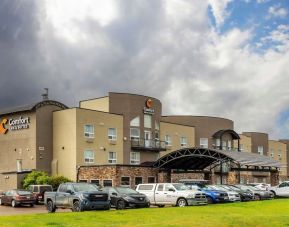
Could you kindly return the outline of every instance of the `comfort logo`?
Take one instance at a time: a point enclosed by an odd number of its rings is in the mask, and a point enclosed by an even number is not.
[[[7,119],[3,119],[1,123],[0,124],[0,134],[7,134],[5,133],[9,130],[5,128],[5,124],[9,121]]]
[[[147,108],[151,108],[153,103],[151,99],[147,99],[146,102],[146,106]]]

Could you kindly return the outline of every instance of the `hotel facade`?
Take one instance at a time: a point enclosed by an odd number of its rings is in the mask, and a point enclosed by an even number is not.
[[[70,108],[56,101],[46,100],[33,105],[4,111],[0,111],[1,128],[0,133],[0,190],[4,190],[21,187],[21,181],[25,175],[33,170],[41,170],[53,175],[63,175],[74,181],[89,182],[104,186],[124,185],[134,187],[139,183],[158,182],[177,182],[182,178],[207,179],[213,183],[264,182],[275,184],[279,181],[287,179],[288,140],[277,141],[269,140],[268,134],[246,132],[239,134],[234,131],[234,121],[223,118],[200,116],[162,116],[162,103],[156,98],[140,95],[110,92],[108,96],[81,101],[78,107]],[[253,159],[257,162],[242,162],[243,159]]]

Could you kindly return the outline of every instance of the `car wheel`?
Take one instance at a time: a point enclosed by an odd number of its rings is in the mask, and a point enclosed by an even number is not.
[[[48,213],[54,213],[55,211],[55,209],[52,201],[50,199],[47,203],[47,207]]]
[[[72,211],[75,212],[81,212],[82,210],[81,205],[79,201],[75,201],[73,204],[73,206]]]
[[[156,205],[160,208],[161,208],[165,207],[165,205]]]
[[[255,195],[255,200],[261,200],[261,196],[259,195]]]
[[[207,203],[209,204],[213,204],[213,201],[211,197],[207,197]]]
[[[150,202],[148,202],[145,207],[148,208],[150,207]]]
[[[179,200],[178,198],[177,205],[179,207],[183,207],[187,206],[187,203],[186,199],[182,198],[180,198]]]
[[[11,202],[11,206],[14,207],[16,207],[17,206],[15,200],[12,200]]]
[[[121,210],[121,209],[125,209],[125,202],[123,200],[119,200],[116,205],[116,209]]]
[[[276,198],[276,193],[273,191],[269,191],[273,193],[273,198]]]
[[[34,204],[30,204],[30,207],[34,207]]]

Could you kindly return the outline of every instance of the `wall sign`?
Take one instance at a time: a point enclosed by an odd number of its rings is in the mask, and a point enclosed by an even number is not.
[[[30,120],[30,118],[29,117],[25,117],[21,116],[18,118],[12,118],[6,119],[6,118],[1,121],[0,126],[0,134],[6,134],[8,131],[9,130],[13,131],[27,129],[29,128]],[[7,126],[8,125],[10,126]]]
[[[153,108],[152,110],[153,103],[151,99],[147,99],[145,103],[145,106],[143,110],[144,114],[154,114],[155,110]]]

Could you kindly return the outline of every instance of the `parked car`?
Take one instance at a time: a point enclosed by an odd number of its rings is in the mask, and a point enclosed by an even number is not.
[[[33,195],[30,191],[19,189],[21,190],[16,189],[14,190],[10,190],[2,194],[0,198],[0,205],[6,205],[4,204],[10,205],[13,207],[15,207],[21,205],[28,205],[32,207],[33,207],[36,201],[35,197]]]
[[[248,185],[244,185],[238,184],[240,185],[234,185],[237,187],[243,190],[253,193],[255,201],[256,200],[258,200],[269,199],[273,197],[272,193],[268,191],[261,190],[253,186]]]
[[[254,194],[251,192],[247,192],[249,191],[242,190],[239,188],[232,185],[226,185],[222,184],[224,185],[219,185],[219,186],[224,188],[230,190],[234,191],[240,194],[240,198],[242,202],[247,201],[255,200],[254,199]]]
[[[221,186],[222,185],[210,185],[210,187],[216,190],[220,191],[224,191],[228,193],[228,197],[230,202],[234,202],[241,201],[240,195],[239,193],[234,191],[231,189],[226,188]]]
[[[101,190],[108,193],[109,193],[110,198],[111,202],[111,206],[115,207],[117,209],[123,209],[129,207],[136,207],[134,208],[141,207],[148,207],[150,206],[150,202],[146,195],[140,193],[130,188],[126,187],[106,187]]]
[[[179,183],[153,183],[149,184],[139,184],[135,190],[146,195],[150,201],[150,204],[155,205],[162,207],[166,205],[175,205],[181,207],[192,205],[203,205],[207,204],[207,200],[205,194],[199,191],[193,191],[191,190],[183,184]]]
[[[228,202],[229,200],[228,194],[226,191],[222,190],[217,190],[205,184],[209,182],[204,180],[188,179],[184,179],[179,181],[183,183],[192,190],[197,190],[202,192],[205,193],[207,199],[207,203],[212,204],[210,203]]]
[[[44,193],[47,192],[52,192],[53,190],[53,189],[51,185],[30,185],[28,189],[32,194],[33,192],[33,194],[36,199],[36,204],[38,204],[40,202],[44,202]]]
[[[285,197],[289,197],[289,181],[285,181],[276,186],[268,188],[268,190],[272,192],[275,198],[275,196]]]
[[[49,213],[54,212],[59,208],[68,208],[75,212],[80,212],[86,210],[91,210],[102,209],[106,210],[110,209],[110,199],[108,193],[99,191],[98,187],[95,185],[87,183],[64,183],[59,186],[57,192],[46,192],[44,195],[44,203],[46,206]]]
[[[271,185],[270,184],[262,183],[250,183],[246,185],[248,185],[253,186],[261,190],[268,190],[269,187],[270,189]]]

